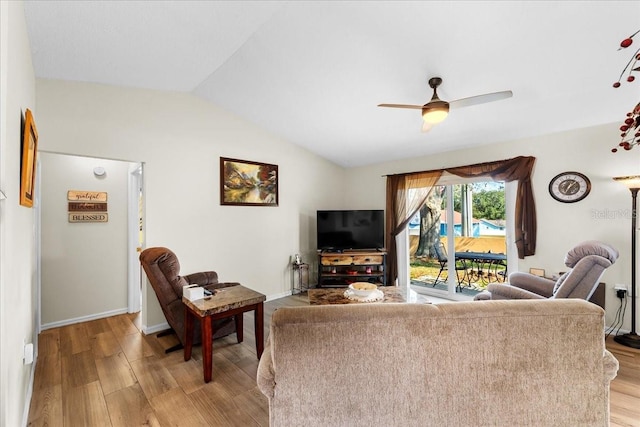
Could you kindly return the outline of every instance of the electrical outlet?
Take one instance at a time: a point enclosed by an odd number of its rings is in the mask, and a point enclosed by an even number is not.
[[[622,290],[627,291],[627,286],[624,284],[617,284],[614,286],[614,290]]]

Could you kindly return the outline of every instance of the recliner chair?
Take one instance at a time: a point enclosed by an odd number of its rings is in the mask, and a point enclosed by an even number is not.
[[[565,273],[557,281],[522,272],[515,272],[509,275],[508,284],[492,283],[488,285],[487,290],[476,295],[474,300],[521,299],[536,299],[575,298],[589,300],[597,287],[604,270],[615,263],[619,255],[618,251],[609,245],[598,241],[585,241],[572,248],[565,257],[565,265],[571,269]]]
[[[200,272],[184,276],[179,275],[180,265],[176,255],[166,247],[152,247],[144,250],[140,255],[139,260],[157,297],[163,312],[167,321],[179,339],[181,344],[177,345],[166,350],[168,352],[182,348],[185,341],[185,322],[184,306],[182,299],[183,286],[191,284],[197,284],[209,290],[238,285],[240,283],[218,283],[218,274],[214,271]],[[213,338],[219,338],[235,332],[236,326],[233,318],[214,321],[213,327],[214,331]],[[201,344],[201,333],[200,322],[196,318],[194,330],[193,344]]]

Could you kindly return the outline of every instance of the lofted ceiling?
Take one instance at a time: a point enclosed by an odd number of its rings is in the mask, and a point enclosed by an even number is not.
[[[619,121],[640,101],[640,75],[634,83],[623,82],[619,89],[611,88],[640,43],[640,34],[629,49],[617,50],[621,40],[640,30],[640,1],[232,1],[26,1],[24,5],[36,77],[191,93],[338,164],[351,167],[524,138]],[[379,103],[425,104],[433,94],[426,81],[435,75],[444,78],[437,94],[448,101],[491,92],[513,90],[513,98],[451,111],[449,118],[426,133],[421,132],[421,111],[380,108]],[[612,141],[603,141],[603,154],[616,143],[619,135],[612,135]]]

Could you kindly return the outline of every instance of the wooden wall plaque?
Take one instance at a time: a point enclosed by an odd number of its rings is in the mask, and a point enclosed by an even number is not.
[[[107,212],[107,203],[105,202],[91,203],[93,202],[68,202],[68,212]]]
[[[68,219],[70,223],[93,222],[108,222],[108,213],[83,213],[78,212],[78,213],[68,213]]]
[[[70,190],[68,193],[68,201],[89,202],[107,202],[107,192],[82,191]]]

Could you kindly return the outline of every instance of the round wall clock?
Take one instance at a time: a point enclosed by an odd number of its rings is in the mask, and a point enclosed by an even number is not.
[[[584,199],[589,194],[591,187],[590,180],[583,174],[576,172],[564,172],[555,176],[549,183],[549,191],[552,197],[558,201],[566,203],[573,203]]]

